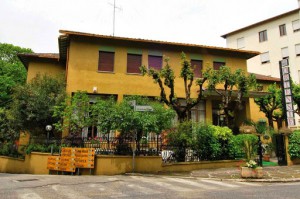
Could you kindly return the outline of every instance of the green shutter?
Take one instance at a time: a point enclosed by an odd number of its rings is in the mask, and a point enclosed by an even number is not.
[[[110,46],[101,46],[99,49],[99,51],[110,52],[115,52],[115,48]]]
[[[133,48],[131,48],[127,50],[128,55],[129,54],[142,55],[142,50]]]
[[[225,58],[214,58],[213,61],[216,62],[222,62],[226,63],[226,62]]]
[[[148,55],[157,56],[163,56],[162,52],[160,51],[149,50],[148,53]]]
[[[199,54],[190,54],[190,59],[193,60],[203,60],[202,56]]]

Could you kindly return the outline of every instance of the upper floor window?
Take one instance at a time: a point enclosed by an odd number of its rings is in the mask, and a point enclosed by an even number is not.
[[[283,36],[287,34],[286,29],[286,25],[284,24],[280,25],[279,28],[280,36]]]
[[[245,40],[243,36],[242,38],[238,38],[237,41],[237,49],[240,49],[245,48]]]
[[[285,48],[281,48],[281,50],[282,58],[285,59],[289,57],[288,47],[283,47]]]
[[[140,68],[140,67],[142,64],[142,50],[134,49],[128,49],[127,54],[127,73],[141,74],[139,73],[141,73]]]
[[[203,64],[202,60],[193,60],[193,58],[191,61],[191,65],[194,69],[194,76],[197,77],[202,77],[202,71],[203,67],[202,64],[203,66],[202,62]]]
[[[263,53],[260,55],[261,59],[261,63],[264,64],[265,63],[269,63],[270,62],[269,53],[270,52],[266,52],[264,53]]]
[[[105,72],[113,72],[114,70],[114,57],[115,53],[113,52],[103,51],[99,51],[99,56],[98,67],[98,71]]]
[[[259,33],[259,42],[263,42],[268,40],[267,35],[267,30],[265,30],[260,32]]]
[[[221,70],[219,69],[223,66],[225,66],[225,62],[221,62],[215,61],[213,63],[213,69],[216,70]]]
[[[300,56],[300,44],[296,44],[295,47],[296,56]]]
[[[292,21],[293,31],[295,32],[300,31],[300,20],[294,20],[296,21]]]

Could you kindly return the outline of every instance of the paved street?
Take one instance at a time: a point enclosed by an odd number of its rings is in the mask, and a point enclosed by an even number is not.
[[[216,179],[199,178],[195,177],[151,175],[107,176],[77,176],[55,175],[34,175],[12,174],[0,174],[0,198],[25,199],[69,199],[112,198],[203,198],[292,198],[296,198],[300,193],[297,189],[300,183],[296,182],[288,184],[289,183],[244,182],[233,180],[225,180],[221,181]],[[286,190],[293,190],[292,192]]]

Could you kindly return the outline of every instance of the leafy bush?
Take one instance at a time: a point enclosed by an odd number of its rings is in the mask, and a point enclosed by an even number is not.
[[[200,124],[197,129],[196,134],[196,144],[194,149],[196,153],[200,160],[214,160],[227,159],[229,158],[228,151],[228,142],[233,135],[231,130],[227,127],[223,127],[217,126],[212,125]]]
[[[52,146],[53,148],[53,153],[59,153],[60,149],[60,146],[58,145],[53,144],[49,145],[41,144],[30,144],[26,147],[25,152],[26,154],[30,154],[32,152],[41,152],[50,153],[51,151]]]
[[[293,133],[289,135],[289,144],[288,149],[291,159],[300,158],[300,131],[294,131]]]
[[[168,144],[174,147],[175,159],[179,162],[184,162],[185,160],[185,153],[187,148],[193,148],[193,147],[195,144],[195,140],[193,135],[194,130],[193,129],[194,123],[190,121],[187,121],[180,123],[176,128],[172,129],[168,135]]]
[[[246,158],[247,160],[248,161],[253,158],[256,154],[257,153],[258,141],[258,137],[254,135],[250,134],[240,134],[231,138],[231,139],[229,142],[230,147],[229,148],[229,153],[232,158]]]
[[[0,141],[0,155],[14,157],[18,157],[20,156],[17,150],[17,149],[16,145],[12,142],[5,142],[1,143]]]

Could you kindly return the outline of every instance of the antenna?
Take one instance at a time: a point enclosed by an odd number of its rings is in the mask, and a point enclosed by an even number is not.
[[[123,9],[121,7],[117,7],[115,3],[116,0],[114,0],[114,3],[113,4],[109,3],[112,7],[113,5],[113,35],[114,37],[115,29],[115,12],[116,8],[120,10]]]

